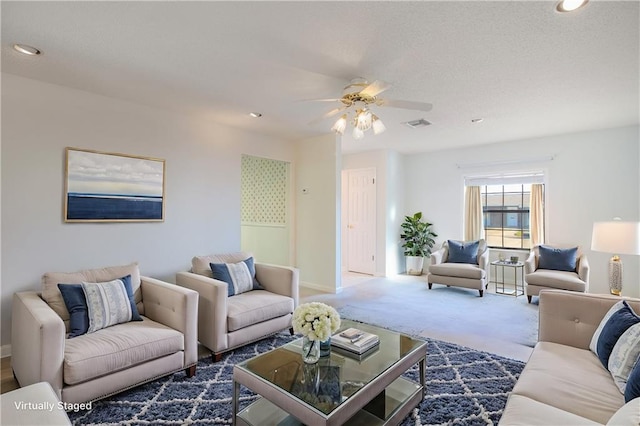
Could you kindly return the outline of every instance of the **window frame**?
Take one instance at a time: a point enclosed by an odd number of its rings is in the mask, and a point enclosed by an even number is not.
[[[530,221],[531,207],[530,205],[525,208],[525,193],[530,197],[530,193],[531,189],[525,192],[524,185],[531,185],[528,183],[490,184],[479,185],[481,194],[482,205],[483,225],[488,248],[506,250],[529,250],[532,248],[530,234]],[[500,234],[501,246],[490,245],[487,231],[489,222],[489,214],[500,214]],[[525,225],[524,220],[519,220],[520,225],[519,228],[505,228],[505,215],[510,213],[515,213],[521,216],[526,214],[529,219]],[[511,247],[505,246],[505,230],[515,230],[520,232],[520,243],[519,247]],[[505,208],[505,193],[520,196],[520,207],[516,209]],[[501,209],[494,206],[487,208],[488,198],[490,194],[500,194],[501,198]],[[505,185],[520,185],[520,192],[508,191],[505,192]],[[501,186],[501,193],[488,193],[488,186]],[[543,182],[543,194],[547,195],[545,185]],[[545,209],[545,201],[543,196],[543,212]],[[528,246],[524,244],[526,240],[529,240]],[[525,232],[529,237],[525,239]]]

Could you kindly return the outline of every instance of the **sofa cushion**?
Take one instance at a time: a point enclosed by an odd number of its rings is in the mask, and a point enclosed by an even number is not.
[[[527,284],[560,289],[583,292],[586,290],[586,283],[580,279],[577,273],[564,271],[539,269],[534,272],[527,274],[525,278]]]
[[[184,339],[182,333],[147,318],[143,316],[143,321],[120,324],[100,330],[94,333],[86,334],[66,341],[64,351],[63,377],[65,383],[70,385],[80,383],[180,351],[184,351]]]
[[[253,256],[249,253],[245,252],[233,252],[233,253],[196,256],[192,258],[192,265],[191,272],[213,278],[212,271],[210,265],[212,263],[235,263],[240,262]]]
[[[453,263],[476,264],[478,263],[477,255],[478,256],[479,241],[463,242],[452,240],[447,240],[448,250],[448,256],[446,262]]]
[[[602,424],[606,423],[609,419],[624,403],[624,399],[613,381],[609,372],[604,368],[595,354],[588,350],[550,342],[538,342],[521,375],[513,389],[514,394],[521,395]]]
[[[552,425],[575,426],[583,426],[602,425],[580,416],[537,401],[521,395],[511,394],[509,398],[504,412],[500,419],[499,424],[503,426],[547,426]]]
[[[258,282],[255,276],[254,257],[250,257],[238,263],[210,263],[210,267],[212,272],[213,278],[227,283],[228,297],[232,296],[253,290],[264,289]]]
[[[294,309],[294,303],[292,298],[276,294],[263,290],[256,290],[232,297],[227,300],[227,326],[229,332],[235,331],[251,325],[255,324],[292,313]]]
[[[640,323],[640,318],[631,308],[626,301],[623,301],[623,308],[617,311],[608,319],[601,332],[597,343],[597,355],[605,368],[608,368],[608,364],[611,353],[618,340],[627,329],[635,324]]]
[[[549,246],[541,245],[538,248],[539,252],[538,265],[538,269],[546,269],[564,271],[576,271],[576,266],[578,250],[578,247],[564,249],[560,248],[554,248]]]
[[[429,273],[437,275],[464,278],[475,279],[483,279],[486,275],[486,271],[477,265],[462,263],[443,263],[429,266]]]
[[[131,275],[131,283],[136,303],[140,303],[142,299],[140,289],[140,274],[137,262],[128,265],[107,267],[103,268],[84,270],[70,273],[58,272],[47,272],[42,277],[42,299],[63,319],[68,330],[70,316],[67,310],[57,284],[61,283],[66,284],[80,284],[83,282],[104,282],[123,277],[127,275]]]
[[[624,394],[628,378],[632,370],[640,356],[640,322],[628,328],[620,337],[613,348],[608,363],[608,369],[620,391]]]

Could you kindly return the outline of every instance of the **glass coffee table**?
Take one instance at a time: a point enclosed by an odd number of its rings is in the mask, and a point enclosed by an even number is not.
[[[380,339],[379,347],[361,359],[341,354],[332,348],[330,356],[322,358],[317,364],[308,365],[301,360],[301,338],[275,349],[235,365],[233,372],[233,423],[252,426],[273,425],[283,426],[296,425],[375,425],[398,424],[425,396],[426,342],[406,335],[366,324],[343,320],[341,331],[352,326],[378,335]],[[239,412],[240,389],[241,384],[261,397]],[[416,383],[401,376],[415,364],[419,364],[420,383]]]

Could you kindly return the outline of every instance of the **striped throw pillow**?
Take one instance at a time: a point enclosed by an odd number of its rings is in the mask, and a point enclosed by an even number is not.
[[[82,282],[82,286],[86,299],[89,321],[89,327],[86,333],[91,333],[110,326],[131,321],[132,319],[132,307],[126,289],[122,280],[118,279],[107,282],[97,283]]]

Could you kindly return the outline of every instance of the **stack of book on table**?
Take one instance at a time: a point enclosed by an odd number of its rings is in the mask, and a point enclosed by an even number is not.
[[[349,328],[341,332],[336,333],[331,338],[331,345],[339,353],[359,359],[362,359],[377,350],[379,346],[379,338],[377,335],[355,328]]]

